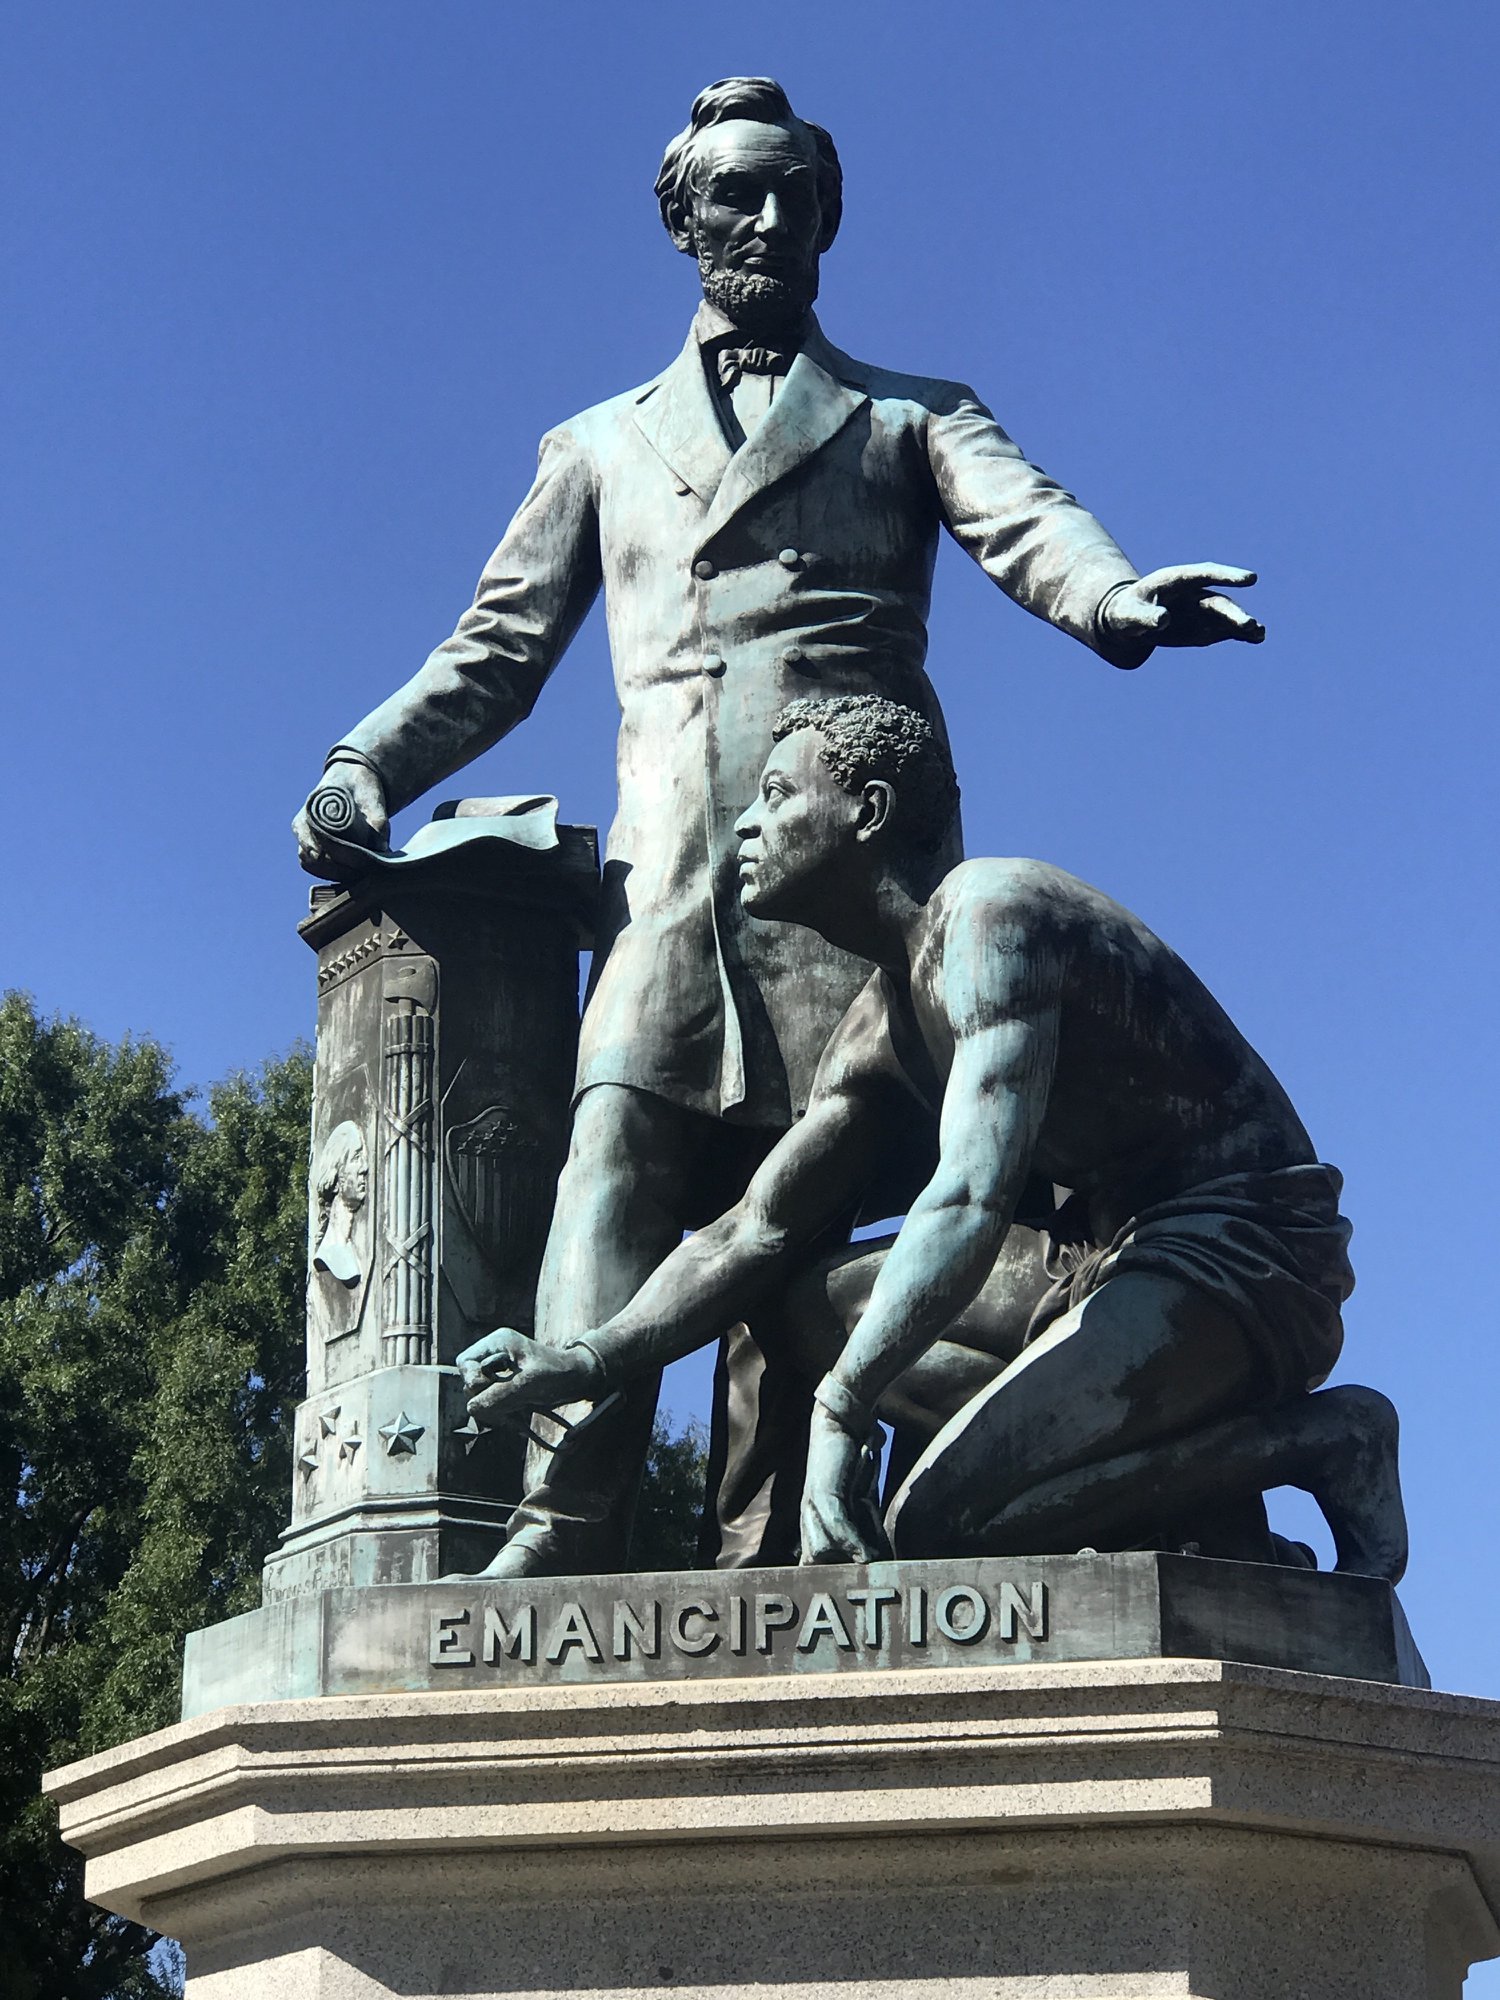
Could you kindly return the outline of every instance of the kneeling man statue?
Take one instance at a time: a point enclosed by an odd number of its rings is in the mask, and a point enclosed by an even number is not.
[[[1213,1556],[1309,1562],[1309,1552],[1269,1534],[1262,1495],[1279,1484],[1310,1491],[1331,1526],[1339,1568],[1398,1579],[1406,1562],[1393,1407],[1378,1393],[1349,1385],[1318,1393],[1342,1347],[1341,1305],[1353,1286],[1337,1170],[1320,1162],[1286,1092],[1185,963],[1128,910],[1061,869],[1031,860],[973,859],[944,872],[959,792],[944,742],[919,713],[875,695],[796,700],[781,712],[756,799],[737,822],[741,900],[748,914],[801,924],[877,967],[826,1046],[805,1116],[781,1137],[732,1211],[684,1242],[608,1322],[547,1344],[503,1328],[460,1356],[475,1418],[490,1424],[611,1390],[709,1341],[755,1303],[817,1388],[801,1520],[803,1562],[1185,1546]],[[936,1126],[938,1166],[893,1239],[819,1260],[917,1105]],[[880,1416],[908,1440],[876,1505]],[[1018,1219],[1040,1184],[1054,1195],[1038,1234]]]

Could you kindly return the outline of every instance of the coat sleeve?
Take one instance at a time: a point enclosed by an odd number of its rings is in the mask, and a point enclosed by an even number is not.
[[[1102,599],[1114,586],[1134,580],[1139,574],[1104,527],[1075,498],[1030,462],[971,391],[955,385],[932,412],[928,423],[928,455],[944,520],[957,541],[1007,594],[1027,610],[1075,636],[1118,667],[1137,667],[1153,649],[1148,645],[1111,643],[1096,622]]]
[[[557,661],[576,632],[601,585],[596,482],[591,457],[566,425],[542,439],[537,477],[480,577],[475,597],[450,638],[434,651],[414,677],[340,740],[373,763],[383,781],[388,809],[394,812],[476,757],[528,716]]]

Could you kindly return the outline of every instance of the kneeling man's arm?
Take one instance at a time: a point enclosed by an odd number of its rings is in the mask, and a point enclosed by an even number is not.
[[[1019,949],[995,954],[993,934],[980,924],[957,951],[985,955],[978,980],[961,961],[945,974],[955,1033],[955,1055],[945,1091],[938,1170],[911,1208],[873,1287],[869,1305],[818,1398],[852,1435],[868,1432],[879,1396],[971,1303],[994,1267],[1026,1181],[1048,1101],[1057,1049],[1058,1006],[1052,982],[1033,957]]]
[[[837,1038],[826,1053],[808,1112],[769,1153],[740,1203],[716,1222],[683,1241],[646,1282],[627,1307],[599,1328],[555,1347],[502,1327],[458,1355],[473,1417],[485,1425],[499,1424],[526,1410],[553,1408],[580,1397],[597,1400],[637,1372],[663,1366],[722,1334],[809,1243],[858,1197],[878,1156],[879,1116],[869,1079],[858,1074],[859,1060],[841,1059]]]
[[[870,1501],[871,1481],[860,1469],[873,1464],[875,1412],[880,1394],[943,1332],[978,1292],[995,1264],[1028,1174],[1050,1093],[1058,1040],[1057,980],[1049,956],[1030,945],[1020,924],[1008,940],[993,911],[982,907],[960,914],[944,953],[941,997],[954,1032],[954,1057],[944,1095],[938,1172],[911,1208],[876,1280],[868,1306],[838,1362],[817,1389],[801,1515],[801,1559],[805,1564],[873,1559],[890,1553],[883,1527]]]
[[[645,1369],[661,1367],[719,1335],[745,1313],[759,1294],[783,1277],[790,1263],[857,1199],[877,1154],[880,1120],[871,1089],[861,1077],[820,1078],[806,1115],[782,1137],[757,1172],[741,1202],[713,1224],[685,1239],[648,1279],[625,1309],[576,1343],[594,1356],[600,1372],[591,1394]]]

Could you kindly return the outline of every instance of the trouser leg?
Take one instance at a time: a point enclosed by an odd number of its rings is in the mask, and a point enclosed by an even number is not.
[[[716,1375],[709,1486],[718,1506],[706,1508],[699,1558],[726,1568],[796,1561],[813,1387],[840,1355],[864,1309],[895,1235],[841,1246],[811,1265],[757,1315],[759,1331],[741,1324],[724,1339]],[[948,1332],[881,1400],[880,1415],[896,1429],[887,1474],[887,1494],[894,1494],[940,1426],[1020,1352],[1034,1307],[1048,1285],[1043,1240],[1034,1230],[1015,1224],[985,1285]]]
[[[700,1560],[725,1569],[795,1562],[813,1383],[775,1343],[763,1347],[751,1326],[743,1322],[730,1329],[722,1341],[715,1373],[707,1499],[699,1545]]]
[[[666,1101],[624,1086],[599,1085],[585,1093],[575,1111],[569,1157],[562,1173],[539,1284],[537,1334],[558,1343],[599,1325],[626,1304],[683,1234],[684,1187],[691,1173],[696,1136],[692,1116]],[[498,1571],[529,1569],[551,1574],[586,1573],[623,1567],[661,1376],[654,1372],[630,1380],[617,1400],[572,1437],[542,1415],[531,1426],[556,1449],[531,1444],[526,1462],[524,1498],[516,1510]],[[590,1404],[576,1404],[561,1413],[575,1423],[590,1415]]]
[[[826,1350],[836,1357],[846,1334],[848,1284],[830,1274],[851,1262],[846,1240],[853,1214],[830,1226],[821,1243],[808,1246],[808,1268],[788,1288],[756,1303],[752,1312],[724,1336],[716,1371],[707,1492],[699,1559],[725,1569],[795,1563],[799,1554],[801,1506],[814,1387],[826,1368],[815,1359]],[[744,1181],[771,1142],[765,1137],[744,1165]]]

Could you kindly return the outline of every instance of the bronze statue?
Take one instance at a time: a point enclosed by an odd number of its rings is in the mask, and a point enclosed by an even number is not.
[[[943,861],[958,794],[946,748],[922,715],[875,696],[796,701],[780,718],[758,797],[739,820],[741,900],[748,913],[805,926],[877,967],[824,1052],[806,1116],[776,1145],[735,1210],[681,1245],[615,1318],[557,1349],[502,1330],[460,1356],[478,1420],[608,1389],[687,1350],[788,1279],[834,1217],[859,1195],[906,1100],[916,1099],[940,1125],[939,1162],[846,1325],[804,1310],[783,1320],[792,1356],[818,1384],[800,1527],[803,1561],[1009,1554],[1182,1543],[1208,1554],[1273,1559],[1261,1494],[1275,1484],[1303,1485],[1319,1500],[1335,1536],[1339,1567],[1399,1579],[1406,1558],[1393,1409],[1375,1392],[1349,1386],[1314,1395],[1341,1351],[1341,1304],[1353,1285],[1337,1171],[1321,1163],[1283,1088],[1188,967],[1133,914],[1062,870],[1030,860]],[[1049,1280],[1016,1341],[1015,1266],[1000,1263],[1027,1184],[1039,1175],[1065,1196],[1047,1224]],[[871,1436],[881,1412],[923,1427],[923,1448],[879,1518],[871,1503]]]
[[[706,88],[664,159],[656,189],[670,239],[699,263],[704,296],[681,354],[654,380],[578,415],[543,438],[538,477],[482,575],[472,607],[412,680],[333,746],[319,791],[347,794],[341,845],[384,846],[389,816],[523,722],[602,585],[620,705],[618,813],[608,839],[602,914],[579,1056],[572,1153],[562,1174],[537,1303],[537,1331],[552,1341],[609,1319],[681,1237],[734,1200],[772,1144],[804,1107],[822,1046],[869,973],[859,954],[815,931],[748,913],[735,894],[734,816],[755,787],[778,711],[799,694],[883,695],[943,726],[923,661],[937,535],[944,527],[1010,597],[1124,669],[1139,666],[1155,646],[1261,639],[1262,628],[1222,590],[1254,583],[1252,573],[1209,563],[1139,574],[1097,520],[1026,458],[967,387],[872,367],[831,344],[813,314],[820,262],[840,224],[841,172],[830,135],[798,118],[775,82],[737,78]],[[600,1569],[619,1565],[656,1397],[655,1380],[645,1374],[565,1453],[532,1452],[528,1494],[493,1574]],[[797,1428],[780,1401],[794,1394],[741,1324],[731,1350],[735,1420],[719,1485],[720,1561],[773,1561],[793,1540],[801,1463],[777,1456]],[[305,810],[296,823],[305,866],[337,876],[344,867]],[[956,821],[943,854],[961,852]]]

